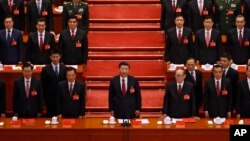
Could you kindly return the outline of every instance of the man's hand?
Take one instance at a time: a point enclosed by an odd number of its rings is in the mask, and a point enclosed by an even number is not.
[[[228,112],[227,115],[228,118],[231,118],[231,112]]]
[[[138,111],[137,109],[135,112],[135,117],[139,117],[140,113],[139,109]]]
[[[114,116],[114,111],[112,111],[110,112],[111,116]]]
[[[209,118],[209,115],[208,111],[205,111],[205,118]]]
[[[1,118],[5,118],[5,114],[3,112],[1,115]]]

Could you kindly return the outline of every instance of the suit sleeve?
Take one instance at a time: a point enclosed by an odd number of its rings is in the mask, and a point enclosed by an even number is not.
[[[219,33],[218,37],[219,35],[217,43],[217,61],[221,60],[220,59],[220,56],[222,52],[222,45],[221,34],[219,31],[218,35]]]
[[[65,5],[63,5],[62,19],[62,30],[66,29],[67,27],[67,15],[68,17],[67,12],[67,6]]]
[[[63,32],[61,32],[59,38],[59,40],[58,47],[61,53],[62,58],[61,56],[61,62],[63,62],[64,50],[64,45],[63,41],[64,43],[63,39],[62,35],[63,37]]]
[[[58,84],[57,91],[57,107],[58,115],[62,114],[61,106],[62,102],[61,104],[61,99],[62,95],[61,97],[62,93],[62,89],[60,85],[61,84]]]
[[[89,27],[89,9],[87,3],[86,5],[86,9],[83,16],[84,16],[83,21],[83,25],[84,25],[83,29],[87,32]]]
[[[229,100],[228,105],[228,111],[226,112],[231,112],[232,106],[232,95],[233,97],[232,92],[232,86],[230,82],[228,84],[229,95],[228,100]]]
[[[114,102],[114,97],[115,93],[114,95],[115,91],[113,85],[114,85],[112,80],[110,81],[109,90],[109,109],[110,111],[114,111],[114,105],[115,107]]]
[[[136,87],[135,85],[136,89],[136,110],[139,110],[140,112],[141,108],[141,93],[139,84],[137,80],[136,81],[136,85],[135,83]]]
[[[205,84],[204,88],[204,92],[203,97],[204,95],[203,102],[204,102],[203,105],[204,111],[207,111],[208,109],[208,100],[209,90],[208,81],[206,81]]]
[[[47,16],[49,16],[49,31],[53,31],[54,29],[54,20],[53,16],[54,16],[52,8],[52,6],[51,2],[48,3],[49,7],[48,8],[49,12],[47,13],[51,13]]]
[[[47,78],[47,73],[44,67],[41,72],[41,82],[43,89],[44,93],[46,93],[46,89],[48,84],[48,78],[47,80],[48,76]]]
[[[200,46],[199,42],[200,44],[198,33],[196,32],[195,36],[194,49],[195,59],[199,61],[200,60],[199,56],[200,52]]]
[[[2,81],[0,81],[0,114],[3,113],[5,113],[6,105],[6,90],[5,83]]]
[[[188,12],[187,10],[188,14],[188,17],[187,26],[192,29],[192,20],[193,22],[192,8],[191,9],[192,6],[189,2],[188,7]]]
[[[31,47],[33,46],[31,36],[29,35],[27,43],[26,50],[25,60],[26,62],[30,61],[31,57],[30,53],[31,55]]]
[[[14,83],[14,87],[13,100],[13,110],[14,114],[18,114],[18,104],[19,106],[18,102],[18,98],[19,92],[18,87],[18,83],[16,80]]]
[[[165,0],[160,0],[161,2],[161,22],[160,23],[161,29],[165,30],[166,33],[167,29],[165,29],[164,18],[165,20],[165,8],[166,10],[165,4],[166,6]]]
[[[38,112],[41,113],[42,113],[43,105],[44,101],[43,100],[43,91],[42,86],[40,81],[38,81],[38,88],[37,86],[38,95],[39,97],[37,103],[38,101]]]
[[[195,90],[193,84],[191,89],[192,99],[192,116],[196,116],[199,114],[197,113],[196,112],[196,103]]]
[[[170,94],[170,89],[168,85],[166,83],[166,88],[164,97],[163,106],[163,114],[169,115],[169,109],[168,111],[170,98],[169,96]]]
[[[24,6],[24,4],[22,0],[19,4],[20,5],[19,8],[20,14],[20,18],[25,19]],[[18,30],[25,31],[25,20],[19,20],[20,24],[20,29]]]
[[[165,56],[164,54],[165,58],[165,61],[168,61],[166,62],[171,61],[169,54],[169,53],[171,50],[171,44],[170,35],[169,31],[168,31],[165,38],[166,39],[165,43],[166,41],[165,46]]]
[[[239,114],[241,113],[240,104],[241,99],[240,101],[241,97],[241,96],[243,92],[242,90],[243,90],[241,83],[242,82],[239,82],[237,87],[238,89],[237,88],[236,101],[236,113]]]
[[[188,38],[189,42],[189,46],[188,44],[189,50],[189,54],[190,52],[189,57],[194,57],[195,55],[194,43],[193,40],[192,32],[190,29],[190,33]]]
[[[24,58],[23,57],[24,50],[23,49],[23,37],[20,31],[18,31],[19,36],[18,39],[18,53],[19,51],[18,58],[19,58],[18,61],[23,62]]]
[[[85,33],[82,43],[84,44],[83,47],[83,64],[87,64],[88,54],[88,41],[87,34]]]
[[[227,40],[226,45],[227,43],[226,47],[226,51],[230,53],[231,55],[232,53],[232,43],[233,45],[230,33],[232,32],[229,31],[227,35]]]
[[[81,98],[80,105],[79,110],[80,108],[79,112],[79,116],[84,116],[85,114],[85,107],[86,95],[85,91],[86,93],[85,89],[86,91],[85,86],[86,85],[81,84]]]
[[[31,31],[31,11],[29,1],[26,6],[26,24],[28,33],[32,32]]]

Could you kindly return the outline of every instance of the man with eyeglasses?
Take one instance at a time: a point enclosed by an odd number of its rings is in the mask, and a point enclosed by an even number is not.
[[[195,95],[195,91],[194,86],[193,84],[189,82],[184,80],[186,76],[185,71],[184,69],[180,68],[178,68],[175,72],[175,81],[171,82],[166,84],[166,88],[165,93],[163,104],[163,115],[164,117],[168,116],[172,118],[179,118],[192,117],[196,117],[197,115],[196,110]]]

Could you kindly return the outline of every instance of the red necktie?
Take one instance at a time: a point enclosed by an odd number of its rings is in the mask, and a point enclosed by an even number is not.
[[[207,30],[206,39],[206,44],[208,48],[209,46],[210,38],[209,33]]]
[[[175,0],[172,1],[172,7],[174,13],[176,9],[176,7]]]
[[[241,47],[242,45],[242,39],[243,41],[242,31],[240,29],[239,34],[239,41]]]
[[[73,84],[70,84],[69,93],[70,91],[70,96],[72,96],[73,92]]]
[[[12,11],[12,0],[9,0],[9,10]]]
[[[178,37],[178,41],[181,42],[182,34],[181,35],[181,30],[179,28]]]
[[[217,79],[216,84],[216,90],[218,97],[220,94],[220,83]]]
[[[178,85],[178,93],[180,94],[182,90],[182,89],[181,85]]]
[[[74,30],[71,31],[71,37],[73,41],[75,37]]]
[[[39,46],[42,51],[43,47],[43,36],[40,32],[39,36],[40,34],[40,46]]]
[[[125,81],[126,80],[122,79],[122,95],[125,96],[126,94],[126,90]]]
[[[29,85],[29,81],[26,81],[26,88],[25,86],[26,95],[27,99],[29,96],[30,86]]]

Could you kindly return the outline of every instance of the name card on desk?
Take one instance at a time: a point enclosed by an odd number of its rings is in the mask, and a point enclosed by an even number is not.
[[[78,68],[78,65],[65,65],[68,67],[72,67],[76,69]]]
[[[8,71],[13,70],[13,69],[15,65],[4,65],[4,70]]]
[[[35,123],[35,119],[22,119],[22,123],[25,124],[34,124]]]
[[[45,65],[34,65],[34,70],[36,70],[41,71],[42,69]]]

